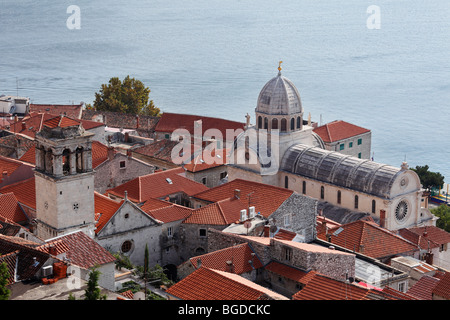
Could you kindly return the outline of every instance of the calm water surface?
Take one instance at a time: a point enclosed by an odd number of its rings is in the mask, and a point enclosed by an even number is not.
[[[372,129],[372,149],[376,161],[398,166],[405,158],[411,166],[429,164],[432,170],[442,172],[450,182],[450,131],[449,127],[450,75],[450,1],[446,0],[370,0],[322,0],[270,1],[266,0],[126,1],[52,1],[0,0],[0,32],[2,43],[0,58],[0,94],[17,94],[30,97],[33,103],[92,103],[96,91],[113,76],[123,77],[130,75],[143,81],[152,90],[151,98],[163,111],[198,114],[243,121],[246,113],[253,114],[259,92],[265,83],[277,73],[278,60],[283,60],[283,74],[294,82],[300,93],[306,116],[311,112],[312,120],[324,123],[339,119]],[[81,30],[69,30],[65,23],[70,14],[66,11],[70,4],[80,7]],[[381,28],[375,31],[367,28],[367,9],[372,4],[380,7]]]

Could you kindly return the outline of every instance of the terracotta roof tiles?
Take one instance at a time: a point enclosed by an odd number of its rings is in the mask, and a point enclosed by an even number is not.
[[[180,299],[187,300],[260,300],[265,299],[288,300],[287,298],[268,289],[258,285],[238,275],[217,270],[201,267],[168,289],[167,293]]]
[[[416,297],[421,300],[432,300],[432,292],[435,287],[439,281],[439,279],[426,275],[424,275],[413,285],[408,289],[407,293],[411,295]]]
[[[365,133],[370,132],[370,130],[366,129],[344,121],[340,120],[335,121],[331,122],[319,127],[315,128],[313,131],[321,137],[324,142],[333,142],[338,141],[356,136]]]
[[[14,194],[15,193],[8,193],[4,194],[0,194],[0,216],[1,216],[16,223],[25,222],[29,220],[20,206]]]
[[[261,262],[247,243],[242,244],[215,251],[202,255],[193,257],[189,261],[193,266],[194,268],[198,268],[198,259],[201,259],[201,266],[217,270],[240,274],[250,272],[255,269],[259,269],[263,266]],[[229,266],[228,261],[233,264]],[[248,263],[252,260],[252,264]]]
[[[307,283],[305,287],[292,296],[292,300],[369,300],[365,297],[370,291],[369,289],[342,281],[336,280],[321,274],[315,274],[311,280]]]
[[[164,112],[158,122],[155,128],[155,131],[160,132],[166,132],[170,133],[178,129],[185,129],[189,131],[192,136],[194,133],[194,123],[199,120],[203,121],[202,122],[202,135],[209,129],[215,129],[219,130],[222,134],[223,139],[226,139],[226,130],[229,129],[235,130],[240,129],[244,130],[244,123],[223,119],[196,115],[180,114]]]
[[[193,197],[204,201],[212,202],[211,203],[226,199],[230,199],[235,196],[235,190],[239,190],[239,198],[249,206],[255,206],[255,211],[266,217],[270,216],[273,212],[279,208],[281,204],[293,194],[292,190],[282,188],[256,182],[249,181],[241,179],[236,179],[229,182],[193,195]]]
[[[141,203],[151,198],[159,198],[182,192],[188,195],[192,195],[207,190],[208,188],[202,184],[189,179],[183,176],[184,172],[182,167],[154,173],[138,177],[114,188],[107,190],[107,193],[123,198],[126,192],[129,199],[134,202]]]
[[[69,249],[66,253],[66,257],[70,259],[71,263],[80,267],[87,269],[97,265],[99,266],[113,262],[116,260],[114,256],[92,239],[81,231],[77,231],[54,239],[49,240],[48,244],[60,239]]]
[[[13,193],[18,201],[18,202],[31,208],[36,209],[35,181],[34,177],[28,179],[8,185],[0,189],[0,193],[4,194],[7,193]]]
[[[445,274],[444,275],[436,285],[432,291],[433,295],[436,295],[444,298],[448,300],[450,300],[450,272],[445,272]]]
[[[404,253],[413,252],[418,250],[417,246],[410,242],[371,222],[359,220],[357,221],[329,229],[327,233],[331,235],[331,242],[346,248],[377,259],[393,256]],[[327,241],[325,231],[317,235],[318,238]],[[337,236],[332,234],[339,228],[344,229]]]

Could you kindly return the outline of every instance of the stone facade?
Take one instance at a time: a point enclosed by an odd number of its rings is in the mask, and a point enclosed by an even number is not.
[[[91,152],[93,134],[85,132],[79,124],[65,127],[50,127],[53,122],[36,134],[36,163],[35,172],[36,196],[37,236],[46,239],[69,233],[75,230],[81,229],[92,238],[95,223],[94,214],[94,173],[92,169],[92,156]]]
[[[161,223],[156,221],[127,199],[120,208],[102,229],[97,234],[95,239],[101,246],[114,253],[120,253],[128,257],[134,265],[144,265],[145,250],[145,246],[148,245],[149,255],[150,259],[149,263],[151,266],[161,263],[160,237],[162,230]]]
[[[279,228],[291,231],[296,233],[303,238],[303,242],[312,242],[316,237],[316,226],[315,228],[316,221],[318,200],[298,194],[294,192],[270,217],[269,221],[273,220],[271,224]]]
[[[202,183],[208,187],[208,188],[212,188],[221,184],[221,181],[227,177],[227,166],[225,165],[209,168],[205,170],[193,172],[187,170],[185,174],[187,178],[197,182]]]
[[[109,189],[113,188],[137,177],[149,174],[154,173],[154,168],[152,165],[118,152],[109,156],[108,160],[104,162],[95,168],[95,190],[100,193],[103,194]]]
[[[300,243],[290,241],[278,240],[273,238],[245,237],[225,233],[214,230],[209,230],[208,239],[208,249],[210,252],[228,247],[237,244],[247,242],[264,265],[268,264],[271,261],[276,261],[297,268],[306,272],[313,270],[336,279],[345,280],[349,277],[355,277],[355,255],[327,248],[312,244]]]

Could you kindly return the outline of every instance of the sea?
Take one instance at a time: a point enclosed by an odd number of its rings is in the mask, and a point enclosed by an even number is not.
[[[124,78],[128,75],[140,80],[151,89],[150,98],[164,112],[184,113],[218,117],[245,122],[245,115],[250,113],[252,124],[258,95],[264,84],[277,74],[280,60],[283,75],[290,79],[299,90],[306,119],[310,113],[312,121],[322,124],[336,120],[342,120],[372,130],[372,155],[375,161],[399,167],[404,160],[412,167],[428,165],[431,171],[440,172],[450,183],[450,0],[292,0],[288,1],[266,0],[131,0],[125,1],[47,0],[0,0],[0,94],[25,96],[30,98],[32,103],[50,104],[93,103],[97,91],[112,77]]]

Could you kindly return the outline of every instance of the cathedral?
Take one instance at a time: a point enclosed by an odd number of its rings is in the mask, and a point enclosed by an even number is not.
[[[283,76],[279,67],[278,74],[264,85],[258,97],[255,112],[255,124],[251,125],[247,117],[246,130],[237,137],[231,154],[228,169],[228,181],[240,178],[290,189],[300,194],[314,198],[338,208],[343,208],[349,211],[365,213],[381,226],[393,231],[416,226],[435,225],[435,218],[428,209],[422,206],[422,188],[419,178],[415,172],[409,169],[407,163],[402,163],[400,167],[396,167],[326,149],[323,141],[313,130],[310,119],[304,121],[304,112],[299,93],[292,81]]]

